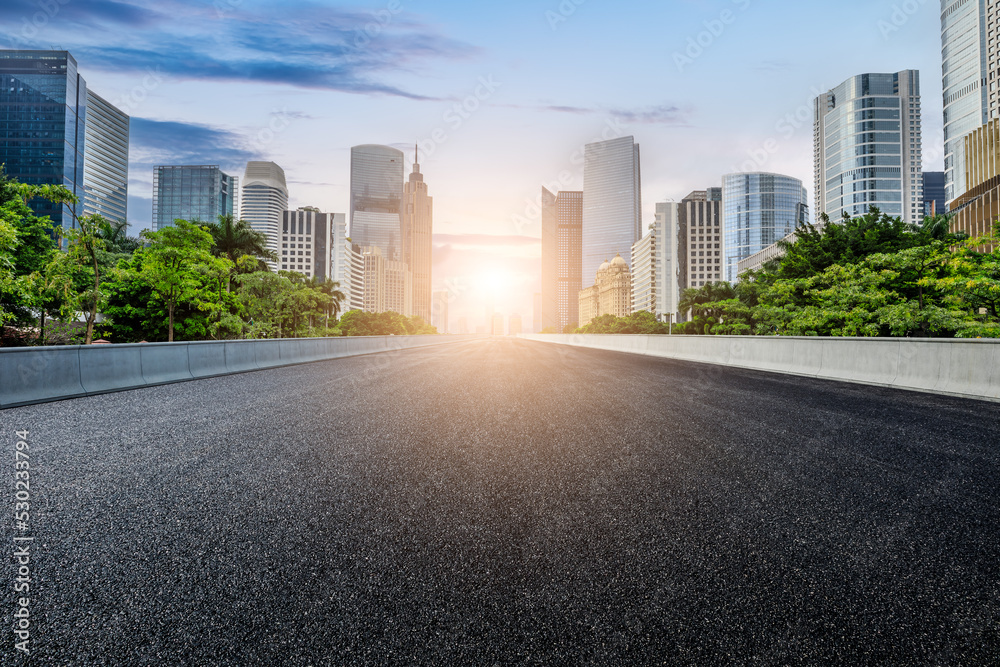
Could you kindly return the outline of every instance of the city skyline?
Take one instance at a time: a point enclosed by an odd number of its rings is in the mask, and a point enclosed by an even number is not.
[[[249,160],[275,161],[288,171],[289,209],[310,205],[331,212],[348,212],[350,146],[378,142],[404,150],[409,170],[414,140],[421,144],[421,164],[435,187],[434,289],[454,292],[451,317],[481,318],[477,294],[482,272],[503,273],[510,286],[496,304],[501,312],[532,312],[532,297],[539,289],[541,217],[537,209],[540,185],[556,190],[582,190],[582,146],[593,141],[631,135],[643,148],[643,231],[653,221],[656,204],[720,182],[723,174],[745,167],[795,176],[812,189],[812,103],[817,95],[858,72],[920,70],[923,74],[924,168],[941,171],[940,19],[936,2],[902,10],[896,2],[852,2],[776,8],[745,1],[692,3],[653,9],[641,4],[515,2],[492,8],[443,2],[417,9],[393,2],[363,6],[295,4],[274,8],[255,2],[100,4],[82,1],[59,6],[53,15],[34,3],[16,0],[0,7],[0,16],[10,27],[8,48],[63,48],[72,52],[89,84],[132,117],[129,217],[139,228],[149,226],[153,164],[219,164],[226,173],[240,174]],[[850,45],[832,59],[796,28],[822,20],[824,34]],[[595,37],[619,35],[630,34],[614,52],[592,48]],[[270,39],[249,45],[245,37],[268,24]],[[732,123],[732,99],[740,99],[741,123]],[[297,34],[296,49],[285,48]]]

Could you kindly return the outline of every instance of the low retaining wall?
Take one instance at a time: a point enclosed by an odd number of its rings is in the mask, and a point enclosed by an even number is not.
[[[960,339],[770,337],[732,336],[558,335],[525,334],[521,338],[549,343],[633,353],[765,371],[980,399],[1000,402],[1000,341]]]
[[[0,409],[91,395],[312,362],[469,340],[478,336],[385,336],[381,337],[223,341],[19,348],[0,348]]]

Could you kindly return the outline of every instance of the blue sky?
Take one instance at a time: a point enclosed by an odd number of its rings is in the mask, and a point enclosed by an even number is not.
[[[364,143],[386,143],[412,153],[415,141],[423,145],[422,167],[435,201],[435,287],[454,291],[453,317],[481,318],[479,300],[484,274],[505,275],[511,287],[496,296],[498,309],[531,316],[531,295],[538,289],[540,225],[533,204],[542,185],[582,189],[582,169],[576,156],[583,144],[611,133],[633,135],[641,146],[645,219],[651,223],[654,203],[720,183],[722,174],[752,165],[798,177],[812,193],[812,98],[857,73],[920,69],[923,96],[925,168],[941,170],[940,3],[929,0],[824,0],[796,3],[755,0],[676,0],[660,3],[600,0],[512,0],[501,3],[395,0],[365,3],[235,0],[4,0],[0,8],[3,48],[63,48],[73,52],[90,87],[131,114],[130,220],[141,228],[150,222],[153,164],[219,164],[241,178],[247,159],[272,159],[286,168],[292,206],[314,205],[335,213],[348,210],[349,147]]]

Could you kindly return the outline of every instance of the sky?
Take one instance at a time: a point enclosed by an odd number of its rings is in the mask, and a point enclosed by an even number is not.
[[[722,176],[733,171],[770,171],[800,178],[813,197],[812,102],[816,96],[856,74],[917,69],[921,75],[925,170],[943,170],[940,5],[932,0],[813,0],[795,3],[760,0],[508,0],[504,2],[385,0],[370,2],[216,0],[2,0],[0,10],[0,48],[68,49],[91,89],[131,115],[129,221],[138,229],[150,226],[153,165],[160,164],[216,164],[241,179],[247,160],[274,160],[287,172],[291,208],[310,205],[328,212],[348,212],[350,146],[373,143],[397,146],[412,161],[415,143],[421,146],[420,164],[434,201],[434,289],[450,292],[452,324],[464,316],[472,328],[483,323],[484,303],[491,300],[499,312],[531,319],[533,294],[540,290],[540,188],[583,190],[581,151],[586,142],[630,135],[640,144],[644,227],[651,223],[656,201],[679,200],[692,191],[720,185]]]

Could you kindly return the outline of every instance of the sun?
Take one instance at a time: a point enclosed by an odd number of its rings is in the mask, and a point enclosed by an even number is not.
[[[508,272],[502,269],[496,268],[489,268],[482,271],[479,275],[477,281],[477,287],[479,291],[483,296],[494,297],[501,295],[505,290],[509,288],[511,278]]]

